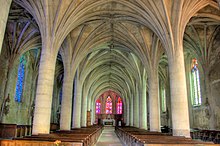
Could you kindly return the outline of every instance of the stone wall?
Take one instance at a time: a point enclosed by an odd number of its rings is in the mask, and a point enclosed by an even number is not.
[[[205,129],[209,129],[209,116],[207,116],[207,107],[203,106],[199,107],[194,107],[193,110],[193,115],[192,113],[193,117],[192,116],[193,120],[193,124],[190,125],[194,125],[190,127],[192,128],[196,128]]]
[[[4,86],[5,88],[6,75],[7,71],[6,73],[8,62],[5,60],[7,59],[5,53],[6,55],[6,53],[5,49],[2,49],[0,56],[0,82],[1,80],[0,85],[0,105],[2,105],[2,103],[4,96],[4,88],[5,90]]]
[[[26,58],[25,73],[23,89],[22,100],[23,101],[19,102],[15,101],[15,97],[16,87],[18,68],[19,62],[19,58],[15,61],[14,62],[9,73],[7,78],[8,68],[8,58],[7,50],[5,46],[5,44],[3,44],[3,48],[0,55],[0,110],[2,105],[5,95],[9,95],[10,99],[9,106],[9,111],[7,115],[3,114],[2,123],[7,123],[21,125],[31,125],[32,121],[32,117],[34,110],[34,104],[33,104],[36,92],[36,84],[37,80],[35,71],[33,71],[32,61],[30,57],[30,51],[25,54]],[[57,115],[57,111],[59,107],[59,92],[61,88],[61,86],[57,83],[57,79],[55,79],[54,86],[53,102],[51,118],[51,123],[56,123],[58,122]],[[7,84],[7,88],[6,85],[6,80],[8,81]]]
[[[209,74],[209,80],[210,86],[207,85],[201,67],[200,70],[200,80],[201,90],[202,100],[202,104],[203,105],[194,107],[192,104],[191,100],[189,76],[187,76],[188,96],[189,103],[190,121],[190,127],[192,128],[211,129],[220,129],[220,97],[219,99],[220,93],[220,67],[219,63],[216,63],[216,66],[212,69],[211,70]],[[209,92],[207,90],[208,87],[210,87]],[[190,67],[186,63],[186,67]],[[186,68],[186,72],[187,74],[187,70]],[[185,58],[188,59],[190,58]]]
[[[31,108],[33,99],[32,92],[32,81],[33,83],[32,76],[33,72],[31,67],[30,64],[29,58],[27,56],[27,63],[25,67],[25,78],[24,76],[25,81],[23,87],[22,101],[20,102],[15,101],[15,95],[17,78],[18,66],[19,61],[17,61],[11,71],[11,74],[9,75],[8,86],[6,92],[6,93],[10,95],[10,99],[9,106],[10,106],[9,113],[3,117],[3,123],[12,123],[20,125],[27,125],[31,124]]]
[[[213,122],[214,120],[213,126],[214,124],[215,129],[220,129],[220,111],[219,113],[220,109],[220,64],[218,63],[216,63],[215,67],[213,69],[210,73],[210,80],[211,96],[210,94],[212,103],[209,104],[213,106],[211,108],[212,113],[211,111],[211,117],[212,115],[214,119]]]

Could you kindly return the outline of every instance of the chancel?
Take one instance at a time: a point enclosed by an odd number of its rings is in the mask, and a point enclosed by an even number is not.
[[[214,0],[69,0],[0,0],[0,109],[0,145],[6,146],[11,145],[15,146],[28,145],[45,145],[49,146],[58,145],[102,146],[107,145],[146,145],[150,146],[159,145],[173,146],[177,144],[188,145],[211,145],[220,143],[220,35],[220,0]]]
[[[115,126],[117,124],[117,126],[120,120],[121,122],[123,118],[122,115],[122,100],[120,96],[116,93],[112,91],[108,91],[104,93],[96,100],[96,122],[99,126],[102,122],[103,125],[111,125]],[[115,123],[116,120],[117,123]]]

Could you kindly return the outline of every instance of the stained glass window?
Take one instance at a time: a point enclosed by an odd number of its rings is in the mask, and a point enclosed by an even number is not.
[[[110,96],[108,96],[106,102],[106,114],[112,114],[112,100]]]
[[[161,91],[161,104],[162,112],[166,112],[166,94],[164,86]]]
[[[197,106],[200,105],[201,105],[201,96],[200,83],[199,72],[197,60],[194,58],[192,61],[192,71],[191,69],[192,73],[191,81],[192,83],[192,101],[193,105]]]
[[[96,114],[101,114],[101,103],[99,99],[97,99],[96,102]]]
[[[62,100],[62,96],[63,96],[62,92],[62,88],[61,87],[59,94],[59,102],[61,106]]]
[[[25,67],[26,61],[24,56],[22,55],[20,58],[20,63],[18,69],[17,79],[16,88],[15,101],[19,102],[23,101],[22,100],[23,87],[24,81],[25,71]]]
[[[117,108],[117,114],[122,114],[122,101],[120,97],[118,97]]]

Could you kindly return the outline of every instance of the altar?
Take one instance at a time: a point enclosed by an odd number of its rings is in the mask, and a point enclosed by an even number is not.
[[[115,126],[115,119],[103,119],[103,125],[105,126],[110,125]]]

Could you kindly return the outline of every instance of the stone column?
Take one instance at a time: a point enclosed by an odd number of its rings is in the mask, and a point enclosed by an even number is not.
[[[147,107],[146,92],[146,80],[147,79],[143,78],[142,89],[142,94],[140,94],[140,129],[144,129],[147,130]]]
[[[91,119],[90,119],[91,120],[91,125],[93,125],[93,122],[92,119],[93,119],[92,114],[93,114],[93,109],[92,109],[92,105],[91,105],[92,103],[91,103],[91,100],[89,99],[89,95],[87,94],[87,111],[90,111],[90,114],[91,116],[90,116]],[[89,120],[88,118],[87,121]],[[88,92],[87,92],[88,93]]]
[[[81,117],[82,117],[81,123],[81,127],[87,127],[87,96],[86,98],[85,94],[83,94],[82,99],[82,113]]]
[[[133,112],[134,123],[134,127],[135,127],[139,128],[140,124],[139,123],[140,119],[139,112],[139,95],[138,88],[136,85],[136,93],[134,99],[134,109],[133,110],[134,114]]]
[[[155,72],[152,72],[150,77],[149,78],[149,108],[150,112],[149,113],[150,127],[150,131],[161,131],[160,128],[160,111],[159,96],[158,75],[157,71],[153,71]]]
[[[126,119],[123,120],[126,120],[126,126],[129,126],[130,124],[130,106],[128,100],[129,99],[126,99],[127,103],[126,101],[126,107],[124,103],[123,104],[123,110],[125,111],[126,109]]]
[[[77,70],[76,87],[76,93],[74,97],[74,101],[73,114],[73,122],[72,127],[75,128],[81,128],[81,107],[82,95],[81,97],[82,93],[82,87],[80,81],[78,79],[78,72]]]
[[[72,105],[72,99],[73,83],[74,77],[71,73],[69,69],[65,69],[64,72],[64,77],[63,86],[62,91],[63,89],[62,95],[63,93],[62,97],[61,112],[60,125],[60,129],[63,130],[70,130],[71,128],[71,121]]]
[[[87,111],[89,111],[93,109],[91,108],[91,100],[89,98],[87,99]],[[86,94],[88,98],[89,96],[88,94]],[[87,92],[88,93],[88,92]]]
[[[10,8],[12,0],[0,0],[1,9],[0,10],[1,17],[0,18],[0,52],[1,54],[1,50],[4,37],[6,26],[8,18]]]
[[[93,101],[91,104],[92,109],[91,114],[91,124],[92,126],[95,121],[95,109]]]
[[[72,109],[72,127],[73,129],[74,117],[74,108],[75,104],[73,103],[75,103],[75,99],[77,94],[76,91],[77,93],[77,76],[76,74],[74,78],[73,91],[73,96]]]
[[[183,136],[190,137],[189,115],[188,110],[188,105],[186,87],[186,82],[185,71],[184,60],[183,49],[179,48],[179,49],[175,51],[175,53],[172,58],[169,58],[169,69],[170,77],[171,97],[171,105],[172,115],[173,135],[176,136]]]
[[[133,102],[134,98],[133,95],[130,99],[130,104],[129,108],[130,106],[129,110],[130,118],[129,116],[130,120],[130,126],[134,126],[133,119],[134,121],[133,112],[134,114],[133,107]]]
[[[50,130],[51,107],[52,105],[52,97],[54,81],[55,63],[56,59],[52,54],[50,51],[46,51],[46,48],[53,48],[48,46],[45,45],[45,46],[41,54],[41,58],[40,63],[38,80],[36,96],[35,105],[34,117],[33,122],[33,129],[32,134],[37,134],[41,133],[45,134],[49,134]]]
[[[127,110],[122,109],[124,110],[122,110],[123,116],[122,117],[124,122],[126,123],[127,121]],[[124,103],[123,101],[123,108],[127,109],[128,108]],[[117,114],[117,111],[116,112]]]

